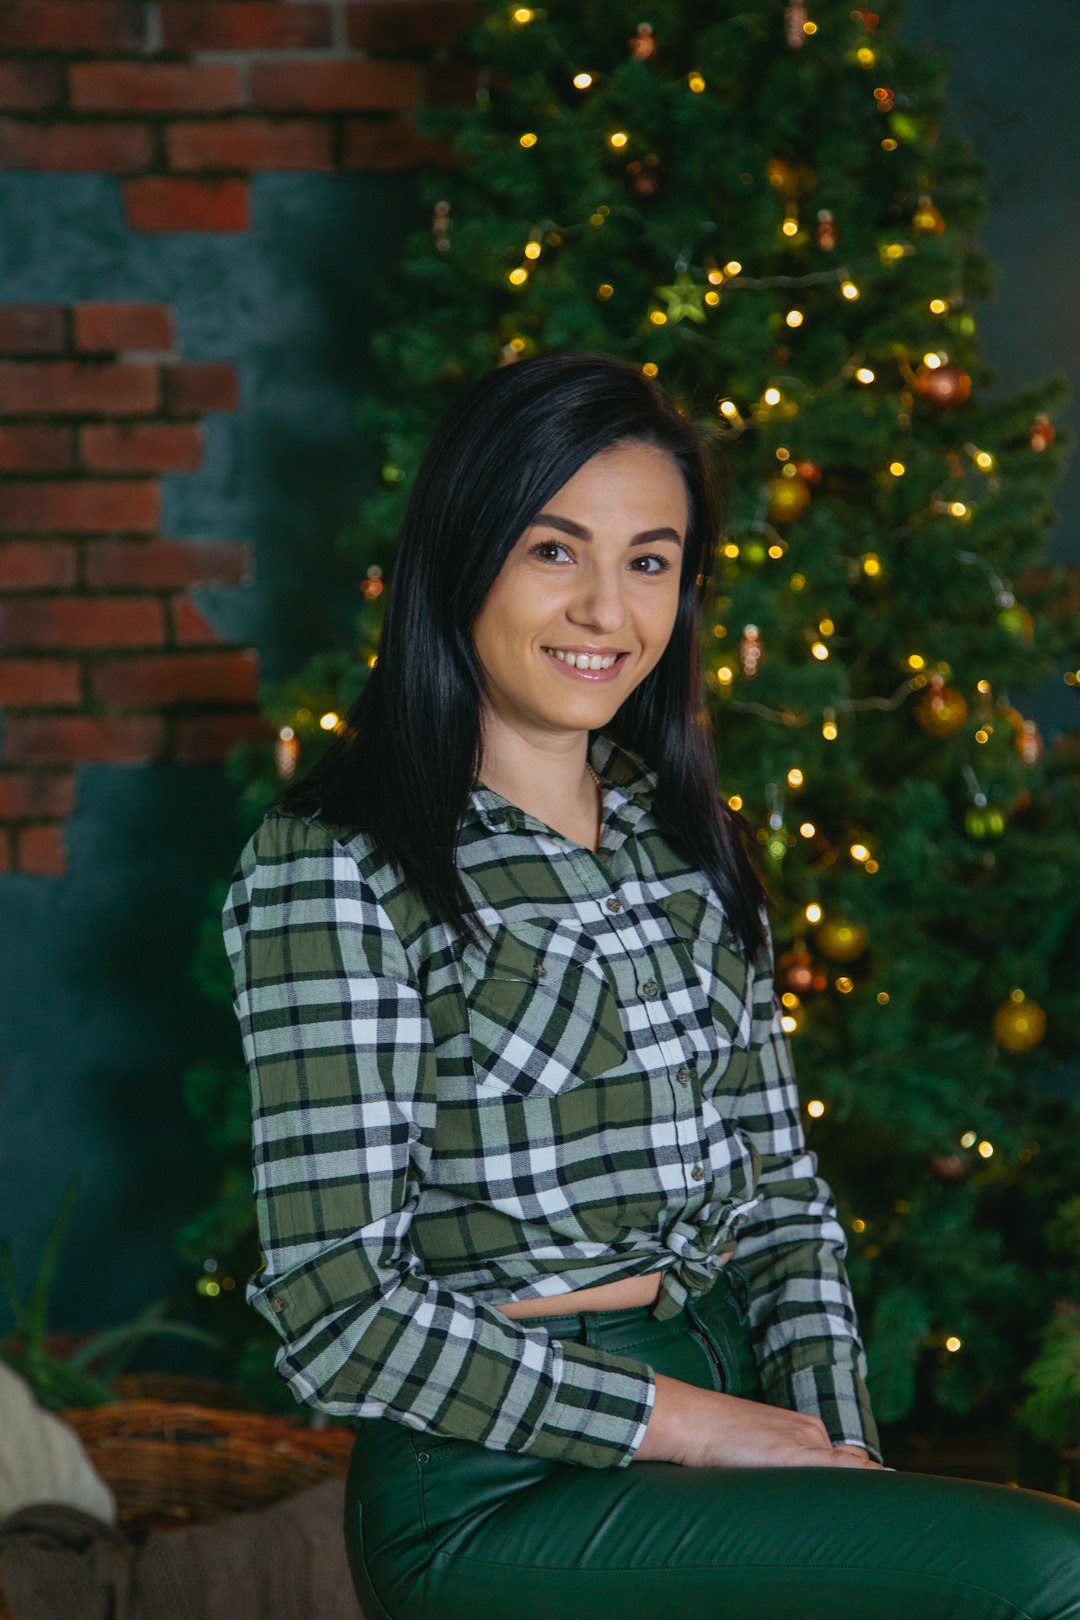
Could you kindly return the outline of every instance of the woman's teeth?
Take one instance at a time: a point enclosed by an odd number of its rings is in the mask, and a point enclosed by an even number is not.
[[[621,654],[602,655],[575,654],[571,652],[567,653],[557,649],[546,647],[542,649],[553,654],[556,658],[572,667],[583,669],[596,670],[607,669],[613,666]]]

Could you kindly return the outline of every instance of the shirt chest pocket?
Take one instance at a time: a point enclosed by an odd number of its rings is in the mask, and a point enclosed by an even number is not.
[[[478,1097],[541,1097],[558,1095],[622,1066],[628,1051],[617,999],[594,945],[586,936],[553,935],[539,925],[517,924],[496,929],[489,948],[466,948],[461,963],[469,1030],[472,1067]]]
[[[736,1048],[746,1048],[750,1038],[749,1016],[746,1004],[747,961],[725,911],[717,900],[689,888],[663,896],[658,902],[671,922],[675,937],[674,949],[681,954],[690,987],[697,983],[710,1017],[728,1042]]]

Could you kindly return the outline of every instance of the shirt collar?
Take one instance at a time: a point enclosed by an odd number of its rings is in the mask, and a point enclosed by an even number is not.
[[[597,731],[591,734],[587,752],[589,761],[606,786],[613,787],[621,800],[633,800],[644,809],[650,809],[657,779],[637,754],[619,744],[605,731]],[[474,777],[469,805],[488,829],[502,831],[508,826],[530,825],[535,819]],[[517,811],[508,819],[507,811]]]

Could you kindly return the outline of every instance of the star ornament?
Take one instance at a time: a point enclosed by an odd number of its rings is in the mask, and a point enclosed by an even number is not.
[[[706,319],[704,307],[704,288],[693,281],[689,273],[683,272],[677,276],[673,285],[656,288],[657,295],[667,307],[668,319],[673,323],[687,318],[702,324]]]

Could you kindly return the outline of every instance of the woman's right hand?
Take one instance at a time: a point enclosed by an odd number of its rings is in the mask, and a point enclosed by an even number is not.
[[[705,1390],[659,1373],[655,1375],[656,1395],[644,1438],[635,1454],[634,1461],[668,1461],[691,1467],[767,1467],[816,1466],[879,1469],[881,1465],[852,1451],[835,1449],[822,1422],[818,1417],[757,1401]]]

